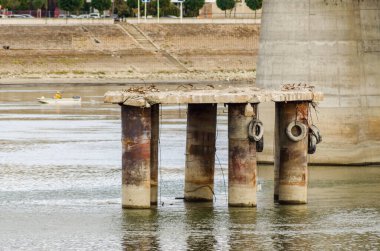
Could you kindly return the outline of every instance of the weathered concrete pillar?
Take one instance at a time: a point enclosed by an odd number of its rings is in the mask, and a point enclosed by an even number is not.
[[[123,105],[121,106],[122,128],[122,206],[125,208],[150,208],[150,185],[151,145],[151,109]]]
[[[276,109],[277,127],[275,128],[278,141],[275,144],[275,171],[277,167],[278,177],[278,202],[281,204],[303,204],[307,203],[307,188],[308,180],[307,159],[308,139],[307,135],[308,131],[308,125],[307,121],[308,117],[308,102],[283,102],[279,103],[276,103]],[[301,136],[306,133],[305,137]]]
[[[214,183],[215,142],[216,138],[216,126],[217,104],[188,104],[187,130],[186,153],[185,186],[185,201],[212,201],[213,197]]]
[[[228,104],[228,137],[229,141],[228,146],[229,157],[228,168],[228,202],[229,206],[250,207],[256,206],[256,177],[257,173],[256,154],[256,142],[251,142],[248,137],[248,126],[252,118],[245,115],[245,110],[246,104]],[[257,110],[257,103],[253,105],[253,118],[256,118]]]
[[[156,104],[151,106],[151,143],[150,141],[151,147],[151,152],[150,173],[151,181],[150,179],[151,193],[151,205],[157,205],[158,191],[158,158],[159,136],[159,104]]]

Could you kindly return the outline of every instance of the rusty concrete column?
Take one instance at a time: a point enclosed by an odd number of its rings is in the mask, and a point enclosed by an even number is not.
[[[256,177],[257,173],[256,154],[256,142],[251,142],[248,137],[248,127],[252,117],[250,116],[246,116],[246,104],[228,104],[228,155],[229,159],[228,164],[228,202],[229,206],[246,207],[251,207],[256,206]],[[256,118],[257,110],[257,104],[253,104],[253,119]]]
[[[184,196],[186,201],[213,201],[214,179],[215,146],[216,134],[216,128],[217,104],[189,104],[188,106],[186,152],[185,186],[185,191]]]
[[[151,177],[150,181],[151,191],[150,190],[151,195],[150,199],[151,203],[151,205],[157,205],[158,191],[158,158],[159,136],[159,104],[156,104],[151,106],[151,148],[150,177]]]
[[[151,162],[150,158],[151,152],[151,146],[150,142],[151,138],[151,109],[122,105],[121,107],[122,129],[122,206],[125,208],[150,208],[150,178],[150,168]]]
[[[275,144],[276,149],[275,160],[275,167],[278,167],[278,202],[281,204],[303,204],[307,203],[307,190],[308,178],[307,159],[308,139],[307,135],[308,127],[308,110],[309,102],[282,102],[276,104],[276,117],[278,118],[276,132],[278,141]],[[291,139],[288,133],[290,133],[298,140]],[[293,124],[298,123],[298,126],[288,126]],[[302,137],[303,134],[306,129],[306,136]]]

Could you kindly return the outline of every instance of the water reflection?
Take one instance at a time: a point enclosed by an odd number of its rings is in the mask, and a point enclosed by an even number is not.
[[[186,228],[188,232],[186,242],[187,246],[187,250],[215,250],[215,246],[217,242],[215,238],[214,231],[214,226],[215,224],[214,219],[215,215],[213,205],[211,202],[205,203],[185,203],[186,217]]]
[[[121,211],[123,215],[122,222],[122,228],[121,230],[123,234],[122,240],[122,244],[123,250],[159,250],[159,242],[157,236],[158,225],[157,223],[158,215],[156,210],[133,210],[129,209]]]
[[[228,209],[229,223],[229,231],[228,246],[233,250],[244,250],[249,249],[253,250],[260,247],[259,243],[255,242],[256,230],[256,226],[257,208],[237,208],[233,207]]]
[[[310,249],[309,239],[304,237],[302,234],[295,234],[298,233],[304,233],[307,228],[307,223],[309,219],[309,215],[307,205],[296,205],[288,206],[278,205],[274,211],[274,213],[271,218],[272,228],[272,233],[271,238],[273,242],[272,244],[274,249],[279,250],[292,250],[301,249],[306,250]]]

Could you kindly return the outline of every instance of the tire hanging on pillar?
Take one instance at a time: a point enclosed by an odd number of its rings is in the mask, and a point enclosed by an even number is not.
[[[303,204],[307,203],[308,170],[307,165],[308,139],[307,135],[308,129],[308,110],[309,104],[306,100],[299,102],[282,102],[276,103],[275,152],[275,200],[277,197],[280,204]]]

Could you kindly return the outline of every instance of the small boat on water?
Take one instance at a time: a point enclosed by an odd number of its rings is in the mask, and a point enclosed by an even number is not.
[[[43,96],[39,98],[37,98],[38,102],[39,102],[43,104],[57,104],[70,105],[81,104],[81,97],[79,96],[74,96],[71,98],[58,98],[60,99],[54,98],[46,98]]]

